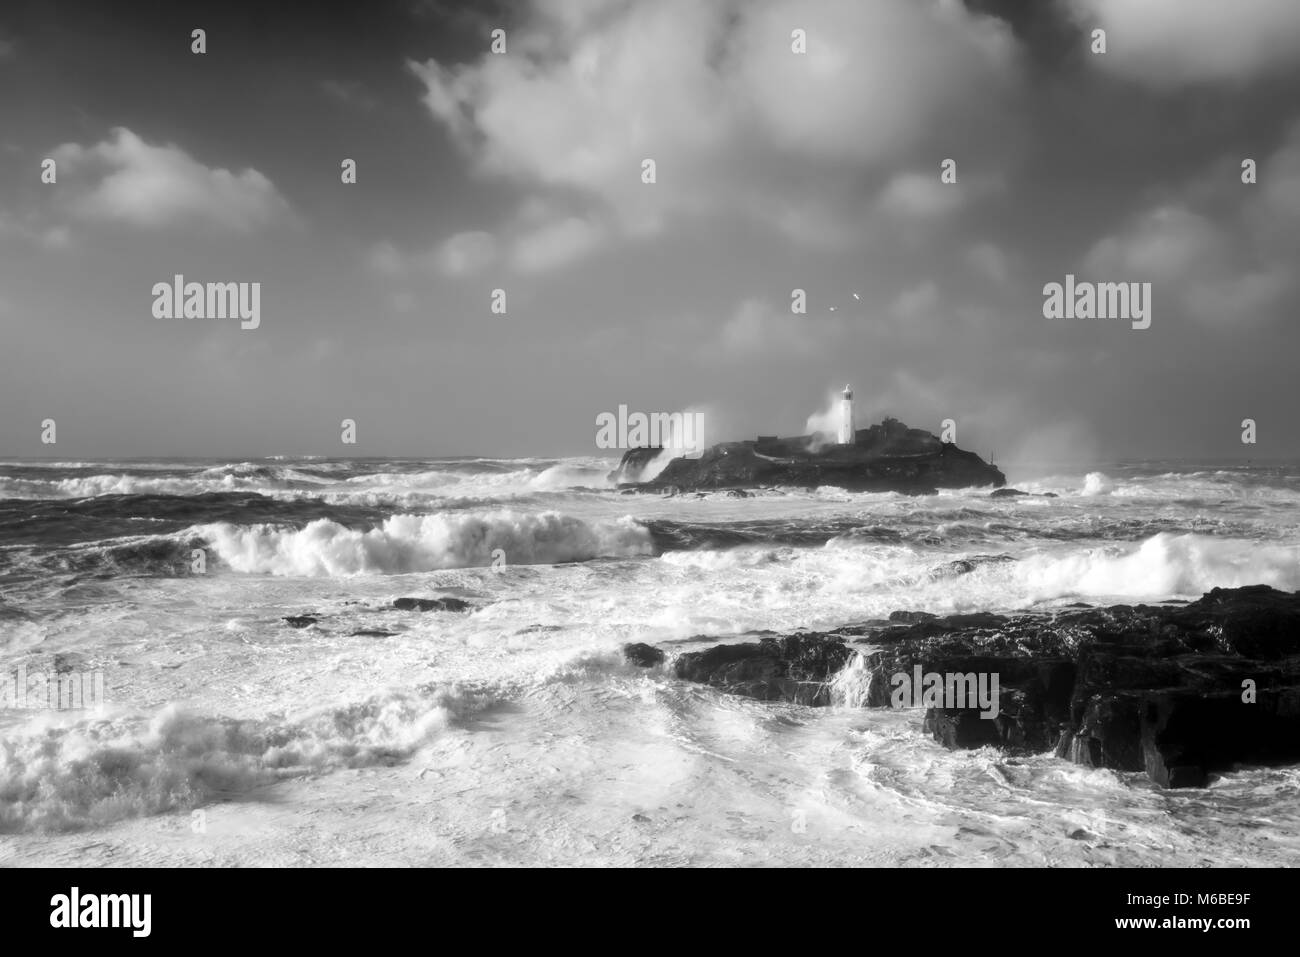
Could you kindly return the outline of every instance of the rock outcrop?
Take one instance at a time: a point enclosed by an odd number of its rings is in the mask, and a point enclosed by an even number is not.
[[[462,612],[472,610],[470,602],[454,597],[424,598],[412,597],[403,597],[394,600],[393,607],[399,610],[428,612],[426,611],[439,611]]]
[[[850,626],[831,632],[777,636],[680,655],[675,664],[677,676],[752,697],[821,705],[831,703],[830,683],[857,651],[866,677],[863,705],[890,708],[894,674],[996,674],[999,679],[998,715],[986,719],[975,706],[927,708],[924,728],[949,749],[991,745],[1013,751],[1052,752],[1080,765],[1143,772],[1163,787],[1205,786],[1211,774],[1242,764],[1288,764],[1300,762],[1300,595],[1261,586],[1213,590],[1191,604],[1071,609],[1054,614],[1006,616],[985,613],[939,617],[917,612],[896,612],[889,620]]]
[[[663,663],[666,656],[662,650],[644,643],[628,643],[621,648],[626,662],[635,666],[645,668],[651,668]]]
[[[783,486],[805,487],[834,486],[853,491],[895,491],[913,494],[933,494],[937,489],[1005,485],[1005,475],[972,452],[962,450],[924,430],[912,429],[891,418],[881,424],[857,431],[854,445],[828,444],[826,436],[773,437],[714,445],[697,458],[675,457],[651,482],[638,481],[645,466],[661,453],[658,449],[630,449],[610,477],[615,483],[649,491],[688,491]]]
[[[827,640],[824,636],[799,634],[788,636],[764,636],[759,642],[718,645],[706,651],[683,654],[676,659],[674,666],[678,678],[710,684],[732,692],[763,700],[787,700],[811,706],[823,706],[832,702],[828,681],[847,664],[853,653],[843,642]]]
[[[657,447],[642,447],[629,449],[624,453],[616,470],[610,473],[609,478],[612,483],[620,485],[633,485],[641,481],[648,466],[663,453],[663,448]]]

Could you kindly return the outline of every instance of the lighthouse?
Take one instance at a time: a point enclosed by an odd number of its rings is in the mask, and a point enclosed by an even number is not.
[[[845,389],[842,395],[841,410],[841,419],[838,436],[838,445],[852,445],[855,441],[855,432],[853,412],[853,393],[850,385],[846,385]]]

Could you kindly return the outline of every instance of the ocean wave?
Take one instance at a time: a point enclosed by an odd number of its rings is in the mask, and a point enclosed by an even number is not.
[[[592,523],[557,512],[527,513],[500,511],[391,516],[377,527],[365,531],[355,530],[328,519],[315,520],[299,530],[271,524],[245,525],[218,523],[194,527],[190,531],[210,544],[224,565],[238,572],[293,576],[345,576],[363,574],[396,574],[443,569],[489,566],[499,556],[507,564],[551,564],[605,558],[629,558],[654,553],[649,530],[630,518]]]
[[[1177,535],[1162,532],[1142,542],[1136,549],[1122,546],[1105,547],[1064,556],[1030,555],[1017,564],[1016,573],[1040,599],[1073,595],[1145,597],[1149,596],[1196,597],[1216,587],[1237,587],[1254,584],[1266,584],[1284,590],[1300,589],[1300,547],[1280,545],[1263,545],[1251,540],[1219,538],[1196,534]]]
[[[83,719],[70,725],[42,718],[0,740],[0,831],[65,830],[188,807],[309,772],[389,764],[403,760],[458,718],[496,703],[497,696],[487,691],[453,685],[428,687],[407,692],[390,691],[344,707],[322,708],[290,719],[246,720],[206,716],[170,704],[148,720],[137,717]]]
[[[225,492],[252,492],[293,489],[328,484],[328,480],[319,478],[288,468],[245,465],[202,470],[194,475],[149,476],[126,473],[110,473],[53,479],[14,477],[0,477],[0,499],[78,499],[130,495],[155,495],[188,496]]]
[[[1085,477],[1082,494],[1086,496],[1095,496],[1108,494],[1114,490],[1114,482],[1102,472],[1090,472]]]
[[[483,493],[509,489],[524,492],[561,489],[573,487],[610,488],[607,478],[608,468],[605,464],[564,462],[552,464],[544,468],[531,467],[489,471],[473,470],[448,466],[420,471],[390,471],[352,475],[346,480],[347,485],[375,489],[396,489],[402,491],[450,491],[456,494],[464,494],[466,489],[479,490]]]
[[[21,724],[8,727],[0,743],[0,833],[69,831],[200,806],[305,775],[405,763],[444,734],[455,732],[482,712],[542,688],[601,680],[621,674],[639,678],[642,670],[628,665],[618,647],[566,649],[515,672],[488,678],[384,688],[363,698],[242,719],[194,710],[173,701],[151,715],[111,711],[106,714],[36,714]]]

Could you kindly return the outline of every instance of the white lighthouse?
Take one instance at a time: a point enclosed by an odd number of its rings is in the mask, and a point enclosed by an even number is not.
[[[855,431],[853,411],[853,393],[850,385],[847,385],[842,395],[841,412],[841,419],[838,436],[838,444],[845,445],[852,445],[855,441]]]

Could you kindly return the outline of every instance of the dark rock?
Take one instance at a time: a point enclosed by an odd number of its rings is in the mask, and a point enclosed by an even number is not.
[[[1059,646],[1073,655],[1073,676],[1064,668],[1049,681],[1045,699],[1004,707],[997,724],[1014,714],[1027,746],[1055,745],[1057,755],[1084,765],[1126,771],[1142,771],[1163,787],[1203,786],[1212,774],[1240,763],[1276,764],[1300,762],[1300,597],[1261,586],[1216,590],[1182,607],[1123,606],[1067,612],[1052,618],[1051,628],[1073,636]],[[932,722],[936,736],[953,746],[979,737],[963,736],[943,718]],[[980,644],[988,635],[948,634],[944,640]],[[1256,702],[1243,702],[1243,681],[1255,681]],[[1061,689],[1068,687],[1068,715],[1060,715]],[[1002,687],[1033,692],[1014,677]],[[1013,744],[1013,738],[1003,734],[1003,746]]]
[[[756,643],[718,645],[705,651],[682,654],[674,663],[678,678],[712,685],[732,693],[763,700],[784,700],[812,706],[824,706],[830,704],[829,680],[843,668],[853,653],[841,639],[818,634],[797,634],[783,637],[765,637]]]
[[[1022,496],[1026,496],[1031,494],[1021,490],[1012,488],[998,488],[990,494],[990,498],[1006,498]]]
[[[545,625],[536,623],[517,630],[515,635],[545,633],[550,633],[564,630],[562,625]]]
[[[1234,589],[1215,588],[1198,600],[1177,611],[1173,616],[1175,625],[1209,636],[1220,649],[1247,657],[1256,657],[1273,660],[1300,653],[1300,603],[1294,595],[1278,591],[1265,584]]]
[[[988,745],[997,745],[1000,741],[996,720],[982,718],[977,710],[965,709],[928,709],[924,721],[924,729],[932,734],[935,739],[950,749],[972,749]]]
[[[392,637],[398,633],[383,630],[373,629],[364,629],[349,633],[349,637]]]
[[[899,610],[891,613],[888,618],[889,622],[912,623],[936,619],[937,615],[930,613],[918,611],[909,611]]]
[[[1144,773],[1162,787],[1200,787],[1213,775],[1243,763],[1268,765],[1300,763],[1300,595],[1261,586],[1214,590],[1187,605],[1079,607],[1048,614],[997,615],[985,613],[938,617],[920,612],[896,612],[870,636],[864,662],[871,678],[866,706],[892,707],[892,676],[899,673],[997,674],[999,694],[997,718],[982,718],[977,707],[928,709],[924,727],[950,749],[993,745],[1010,751],[1054,751],[1060,757],[1086,766]],[[761,699],[828,704],[828,682],[847,662],[851,653],[840,635],[863,632],[848,625],[836,632],[763,637],[760,641],[723,645],[679,657],[677,676]],[[1246,681],[1253,682],[1254,701],[1243,700]]]
[[[775,485],[800,487],[837,486],[853,491],[895,491],[911,494],[933,494],[937,489],[1004,485],[1006,476],[977,455],[941,441],[929,431],[910,428],[891,418],[881,424],[857,431],[854,445],[826,444],[825,436],[804,436],[724,443],[711,447],[695,458],[676,457],[650,482],[639,484],[640,489],[660,491],[736,490]],[[628,476],[638,473],[662,451],[658,449],[630,449],[610,477],[614,483],[636,482]]]
[[[665,659],[665,653],[660,649],[644,643],[631,643],[623,645],[622,650],[626,661],[635,666],[648,668],[661,664]]]
[[[931,578],[950,577],[969,573],[982,565],[1015,562],[1014,558],[1008,555],[979,555],[952,561],[931,570],[930,574]]]
[[[452,597],[445,597],[429,599],[421,598],[404,597],[396,599],[393,603],[393,607],[400,610],[464,612],[472,609],[470,603],[461,599]]]
[[[614,485],[641,482],[642,473],[664,450],[659,447],[640,447],[627,450],[622,457],[618,466],[608,477]]]
[[[288,616],[281,619],[294,628],[301,629],[317,624],[320,620],[317,616],[311,615],[304,615],[300,616]]]

